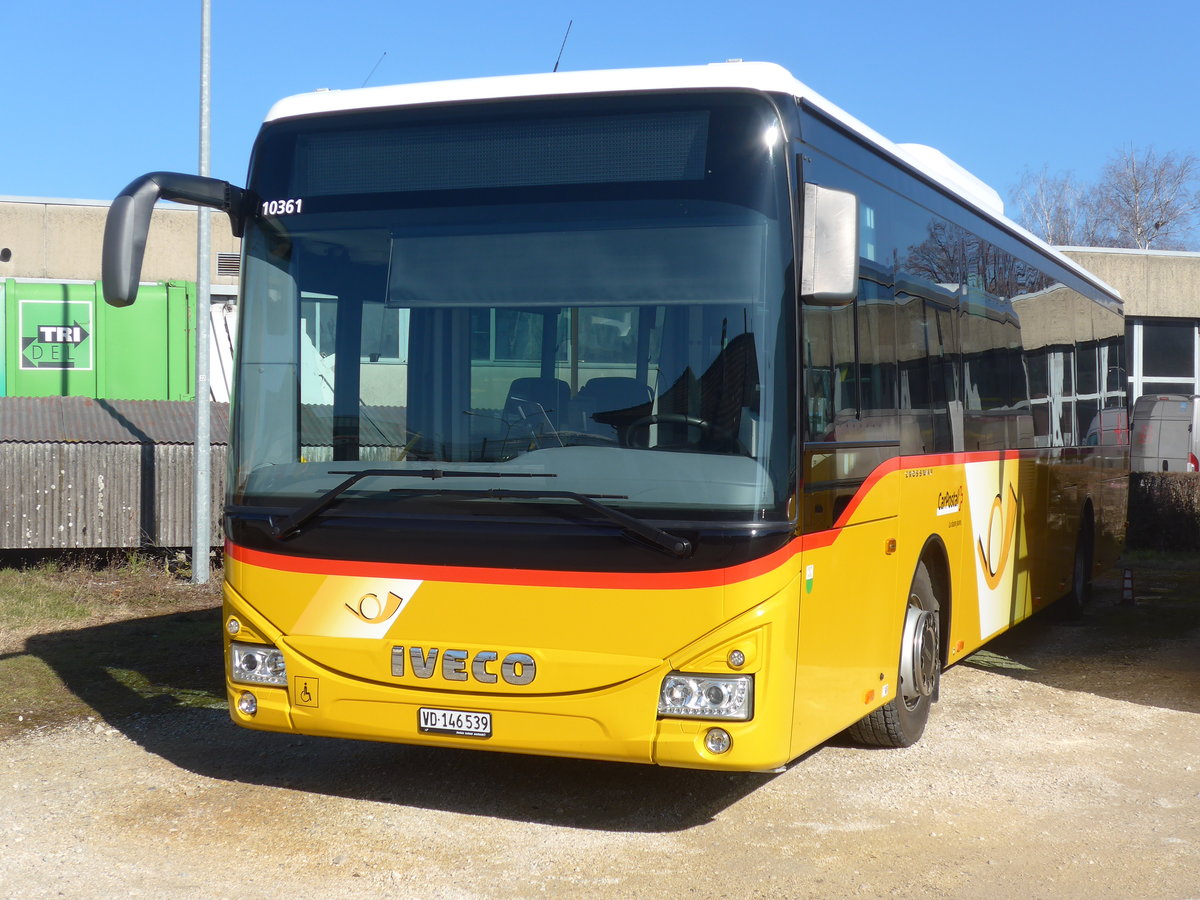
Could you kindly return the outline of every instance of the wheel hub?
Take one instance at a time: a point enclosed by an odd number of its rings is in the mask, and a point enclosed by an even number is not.
[[[935,689],[938,666],[939,632],[937,612],[924,609],[913,603],[907,609],[900,672],[900,682],[901,694],[906,704],[911,705],[924,697],[930,696]]]

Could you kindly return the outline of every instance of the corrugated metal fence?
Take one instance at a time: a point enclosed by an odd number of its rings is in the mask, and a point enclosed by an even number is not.
[[[122,401],[55,397],[47,398],[0,398],[0,549],[128,548],[144,546],[185,547],[191,545],[193,446],[194,437],[193,404],[162,401]],[[213,546],[221,544],[220,518],[224,500],[228,405],[212,404]]]

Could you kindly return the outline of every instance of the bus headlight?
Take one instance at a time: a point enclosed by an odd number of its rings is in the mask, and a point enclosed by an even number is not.
[[[710,718],[732,720],[749,720],[753,714],[753,676],[696,675],[681,673],[671,673],[664,678],[660,691],[658,710],[659,716]]]
[[[285,662],[282,653],[276,647],[235,642],[230,643],[230,666],[232,681],[249,684],[262,684],[286,687],[287,681]]]

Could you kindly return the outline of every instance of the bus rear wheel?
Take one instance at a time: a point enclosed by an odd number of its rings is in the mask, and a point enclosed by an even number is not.
[[[910,588],[902,633],[898,688],[896,696],[849,728],[850,737],[861,744],[894,748],[909,747],[922,736],[940,682],[941,664],[941,623],[940,608],[926,563],[920,562]]]
[[[1068,618],[1076,618],[1083,615],[1086,606],[1090,603],[1092,595],[1092,572],[1094,547],[1093,528],[1090,517],[1085,517],[1081,522],[1074,553],[1070,593],[1064,598],[1063,607]]]

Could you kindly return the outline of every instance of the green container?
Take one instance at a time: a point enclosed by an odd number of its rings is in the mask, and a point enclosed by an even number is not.
[[[104,302],[101,283],[34,282],[9,279],[3,283],[3,321],[0,325],[0,365],[0,396],[80,396],[107,399],[148,400],[190,400],[194,398],[195,283],[171,282],[141,286],[137,304],[123,308],[110,307]]]
[[[7,309],[5,302],[7,287],[7,281],[0,281],[0,397],[8,396],[7,391],[7,339],[6,335]]]

